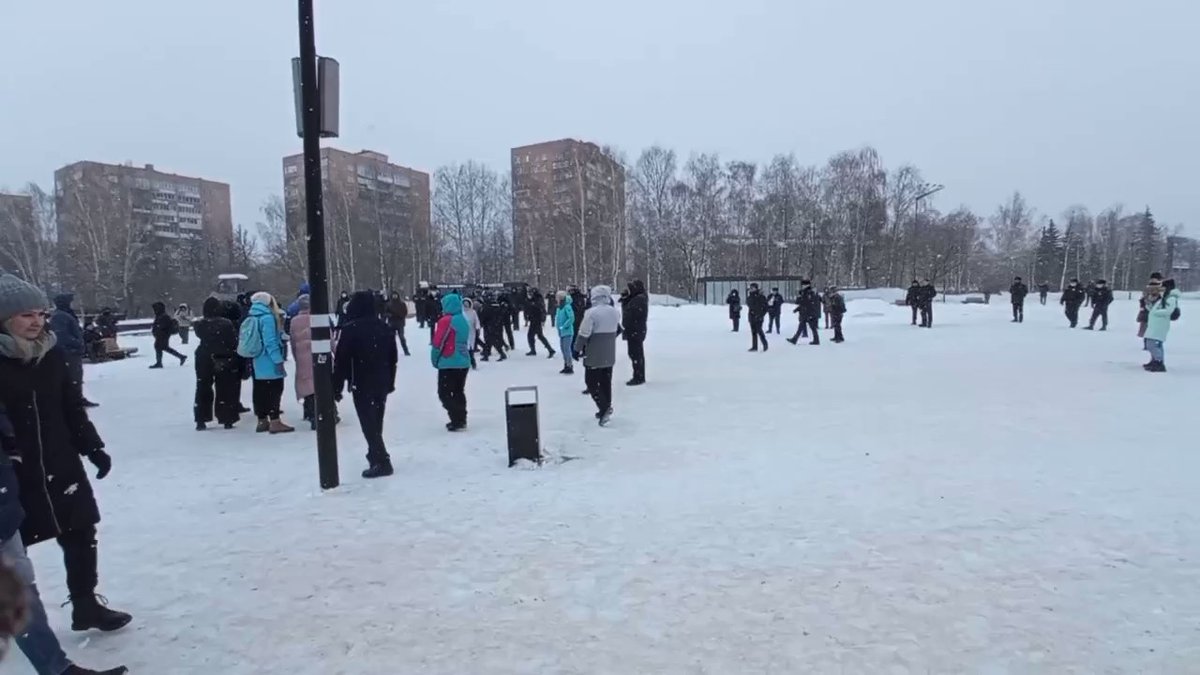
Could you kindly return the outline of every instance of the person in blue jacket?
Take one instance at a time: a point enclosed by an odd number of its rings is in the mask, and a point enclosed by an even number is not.
[[[68,371],[74,380],[82,384],[83,378],[83,358],[86,352],[86,347],[82,328],[79,319],[72,307],[74,295],[70,293],[63,293],[54,298],[55,309],[49,320],[49,328],[55,335],[57,339],[57,344],[64,352],[67,358]],[[96,407],[98,405],[84,398],[84,407]]]
[[[1167,279],[1162,284],[1161,295],[1150,295],[1146,302],[1146,327],[1143,336],[1145,349],[1151,353],[1151,361],[1143,367],[1149,372],[1166,372],[1164,346],[1172,321],[1178,318],[1180,294],[1173,279]]]
[[[573,374],[573,347],[575,332],[575,314],[572,302],[565,291],[558,291],[556,295],[558,307],[555,313],[555,321],[560,341],[561,352],[565,365],[559,374]]]
[[[431,346],[431,363],[438,371],[438,396],[449,417],[447,431],[455,432],[467,428],[467,401],[465,395],[465,386],[471,363],[469,339],[470,327],[463,313],[461,296],[449,292],[441,300],[442,315],[435,324]]]
[[[288,306],[286,310],[286,317],[290,319],[295,317],[301,311],[300,302],[301,296],[310,295],[310,284],[306,282],[299,287],[299,290],[294,300]]]
[[[282,341],[282,313],[274,297],[266,292],[258,292],[252,296],[247,321],[256,322],[252,330],[257,330],[261,338],[261,347],[252,358],[253,378],[253,409],[258,421],[256,432],[267,432],[274,434],[293,432],[294,428],[281,421],[281,404],[286,373]],[[247,329],[243,328],[243,337]]]

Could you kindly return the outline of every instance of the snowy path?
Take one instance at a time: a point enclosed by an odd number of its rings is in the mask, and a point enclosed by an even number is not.
[[[233,432],[191,430],[191,367],[146,371],[147,358],[88,368],[88,394],[103,404],[94,416],[116,462],[111,477],[96,484],[101,502],[101,592],[136,617],[132,629],[116,635],[70,635],[59,551],[50,543],[32,550],[44,596],[69,651],[87,665],[125,661],[136,674],[350,674],[1117,673],[1200,673],[1200,535],[1195,395],[1200,378],[1200,324],[1186,307],[1167,344],[1170,374],[1144,374],[1129,301],[1114,305],[1110,333],[1069,331],[1057,307],[1029,305],[1025,325],[1008,324],[1008,306],[937,305],[934,331],[908,327],[907,310],[865,300],[851,302],[846,345],[792,346],[773,336],[768,354],[747,354],[749,333],[729,334],[723,308],[653,308],[647,386],[631,392],[618,384],[612,427],[597,430],[580,379],[555,375],[560,362],[518,356],[504,364],[483,364],[468,383],[471,431],[448,437],[423,348],[402,363],[385,433],[399,474],[370,484],[358,478],[364,449],[348,402],[340,432],[343,488],[319,494],[312,435],[256,436],[248,423]],[[543,437],[551,451],[581,459],[536,470],[506,470],[501,390],[511,383],[541,386]],[[0,675],[30,672],[14,649]],[[623,356],[616,378],[630,375]]]

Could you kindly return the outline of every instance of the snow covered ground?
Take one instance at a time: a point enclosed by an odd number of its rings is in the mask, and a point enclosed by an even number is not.
[[[111,477],[96,484],[104,517],[100,536],[101,592],[136,617],[130,629],[114,635],[71,635],[59,550],[47,543],[32,550],[51,618],[71,653],[87,664],[128,663],[135,673],[321,674],[1143,673],[1200,673],[1200,535],[1195,394],[1200,378],[1200,325],[1186,303],[1167,344],[1169,374],[1145,374],[1130,301],[1115,304],[1109,333],[1069,331],[1058,307],[1029,304],[1024,325],[1009,324],[1008,305],[936,304],[934,330],[909,327],[907,311],[880,300],[851,301],[846,345],[792,346],[773,336],[769,353],[747,354],[749,333],[730,334],[723,307],[654,308],[651,316],[647,387],[617,387],[613,425],[599,430],[577,377],[558,376],[559,362],[519,355],[504,364],[485,364],[469,379],[470,431],[447,436],[425,350],[402,362],[385,430],[398,475],[370,483],[359,479],[364,448],[348,403],[340,434],[343,487],[319,492],[313,436],[257,436],[249,423],[234,431],[193,432],[191,366],[149,372],[147,357],[87,368],[88,394],[103,404],[94,416],[116,462]],[[506,469],[502,388],[528,384],[541,386],[543,436],[550,451],[579,459],[534,470]],[[4,675],[30,672],[15,649],[0,668]],[[300,409],[289,399],[288,418],[297,422]]]

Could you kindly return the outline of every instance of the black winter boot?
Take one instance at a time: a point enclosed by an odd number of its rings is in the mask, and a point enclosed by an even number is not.
[[[394,475],[394,471],[390,462],[384,462],[371,466],[362,472],[362,478],[369,479]]]
[[[109,609],[106,605],[108,601],[99,595],[72,597],[70,601],[72,605],[72,630],[77,631],[96,629],[106,632],[114,631],[124,627],[131,622],[132,618],[130,614]]]
[[[102,671],[98,671],[81,667],[73,664],[61,675],[126,675],[130,672],[126,666],[120,666]]]

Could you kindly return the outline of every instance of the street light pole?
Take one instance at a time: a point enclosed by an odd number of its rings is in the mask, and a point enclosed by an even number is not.
[[[339,485],[336,430],[336,411],[332,381],[331,332],[323,209],[322,177],[320,155],[321,126],[314,24],[313,0],[299,0],[299,27],[300,79],[307,221],[308,280],[310,287],[310,297],[315,405],[314,410],[317,422],[317,445],[321,489],[332,489]]]

